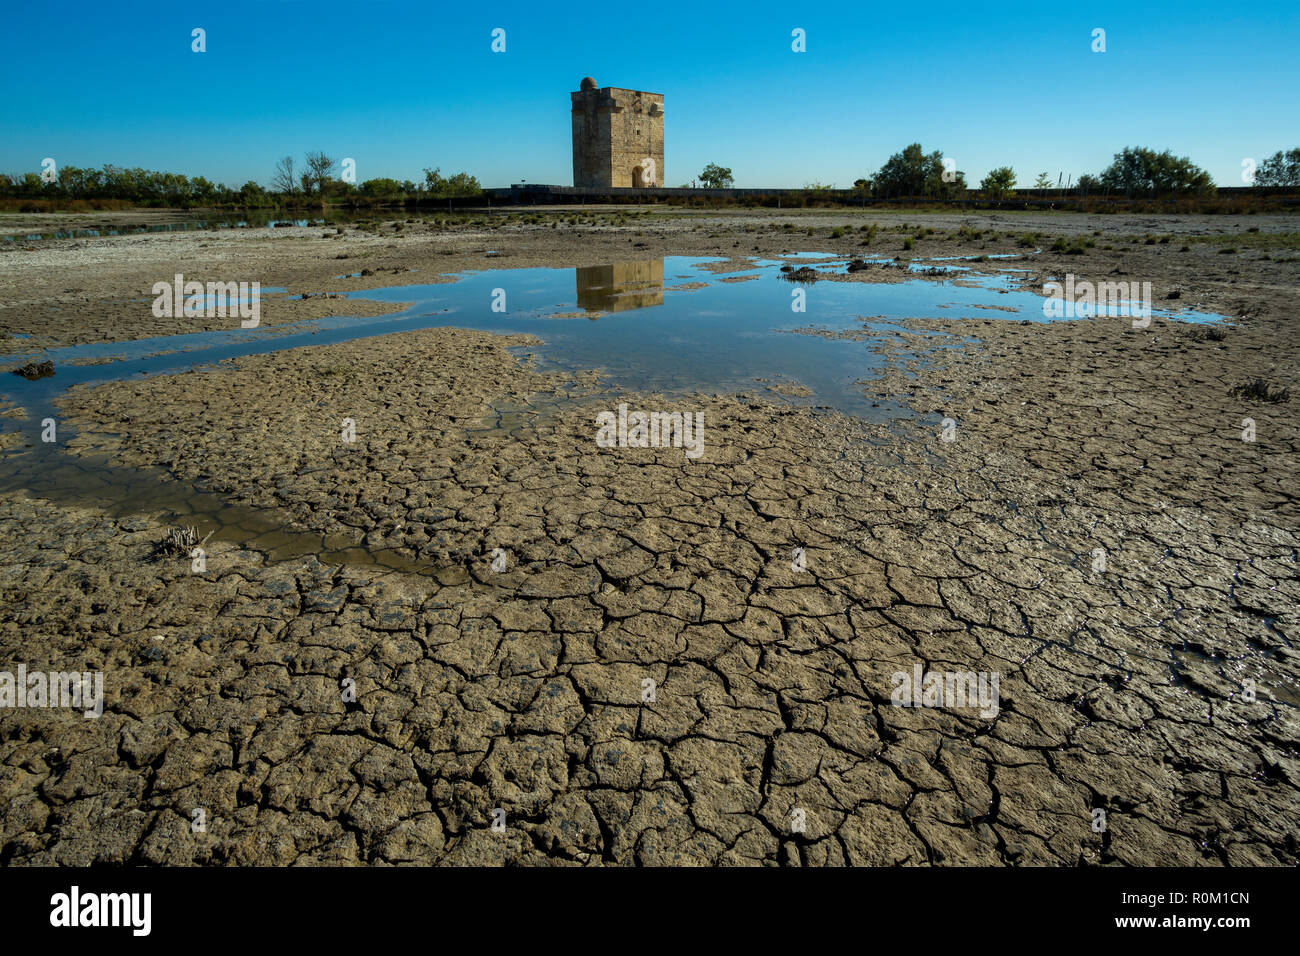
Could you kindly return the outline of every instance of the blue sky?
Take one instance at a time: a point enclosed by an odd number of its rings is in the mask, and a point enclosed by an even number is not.
[[[733,168],[737,186],[799,186],[815,181],[846,187],[913,140],[951,156],[973,185],[992,167],[1011,164],[1024,187],[1040,172],[1096,173],[1126,144],[1169,148],[1207,168],[1220,185],[1240,185],[1241,161],[1300,146],[1300,4],[1291,2],[1075,3],[617,3],[409,3],[396,0],[248,0],[97,3],[73,0],[59,4],[15,3],[8,6],[5,92],[0,107],[0,172],[38,171],[43,156],[76,166],[123,165],[188,173],[237,186],[252,178],[266,184],[279,156],[316,149],[356,159],[358,178],[420,179],[423,166],[474,173],[484,185],[571,182],[569,96],[582,79],[666,94],[666,183],[687,182],[711,161]],[[207,53],[191,52],[193,27],[207,30]],[[491,53],[491,30],[506,29],[506,53]],[[794,28],[806,30],[807,53],[790,50]],[[1106,53],[1090,51],[1096,27],[1106,29]]]

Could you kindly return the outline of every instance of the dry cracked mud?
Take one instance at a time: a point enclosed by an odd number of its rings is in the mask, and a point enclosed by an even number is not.
[[[125,518],[22,491],[0,493],[0,659],[35,670],[103,670],[107,701],[98,720],[67,709],[0,710],[0,861],[9,864],[933,864],[1296,865],[1300,822],[1300,600],[1296,407],[1231,397],[1231,386],[1259,375],[1295,389],[1298,345],[1291,303],[1274,292],[1296,284],[1296,267],[1258,265],[1251,281],[1207,280],[1197,258],[1165,254],[1165,285],[1231,313],[1224,337],[1160,318],[1144,331],[1114,319],[1027,325],[1013,320],[909,321],[911,335],[839,343],[886,354],[886,372],[862,387],[910,406],[916,415],[884,426],[784,402],[779,394],[666,396],[613,393],[594,376],[543,375],[526,359],[537,340],[442,328],[244,358],[217,368],[70,390],[59,409],[76,434],[66,453],[123,467],[153,466],[270,514],[327,548],[357,544],[396,563],[274,560],[274,544],[217,535],[198,574],[187,559],[151,556],[172,519],[146,509]],[[705,451],[597,447],[595,414],[617,404],[703,413]],[[921,670],[998,675],[996,707],[896,707],[894,676]],[[1033,269],[1085,271],[1074,258],[1046,256]]]

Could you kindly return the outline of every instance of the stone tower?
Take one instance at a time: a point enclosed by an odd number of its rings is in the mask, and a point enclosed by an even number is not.
[[[664,96],[660,94],[617,88],[598,88],[594,79],[587,77],[582,80],[579,92],[572,92],[573,184],[579,187],[658,187],[664,185]]]

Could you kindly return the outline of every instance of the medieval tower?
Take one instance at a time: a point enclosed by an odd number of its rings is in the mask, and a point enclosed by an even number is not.
[[[664,96],[659,94],[612,87],[600,89],[590,76],[581,80],[580,91],[572,93],[573,181],[577,187],[657,187],[664,185]]]

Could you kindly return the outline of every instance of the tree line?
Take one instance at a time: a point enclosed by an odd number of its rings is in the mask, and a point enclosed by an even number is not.
[[[301,167],[291,155],[281,159],[273,171],[269,190],[251,179],[238,189],[210,181],[204,177],[110,165],[97,169],[69,165],[47,169],[42,173],[0,174],[0,198],[92,200],[120,200],[143,206],[170,207],[233,206],[272,207],[306,201],[345,203],[360,200],[373,201],[412,198],[437,199],[480,195],[482,189],[477,179],[466,171],[443,177],[439,168],[423,169],[424,177],[418,182],[377,177],[356,184],[348,174],[352,169],[321,151],[308,152]]]
[[[307,152],[301,167],[292,155],[283,157],[272,172],[270,190],[251,180],[236,189],[201,177],[109,165],[96,169],[67,166],[43,173],[0,174],[0,198],[37,199],[118,200],[144,206],[214,206],[271,207],[301,202],[342,203],[473,197],[483,192],[478,179],[465,171],[444,177],[438,168],[424,168],[422,181],[374,178],[355,183],[355,169],[321,151]],[[1096,175],[1086,174],[1071,183],[1052,182],[1047,172],[1039,173],[1032,186],[1039,189],[1061,186],[1086,194],[1105,194],[1135,198],[1162,196],[1210,196],[1216,191],[1211,176],[1186,157],[1141,147],[1128,147],[1115,155],[1111,164]],[[968,193],[965,175],[937,149],[927,153],[918,142],[891,156],[873,175],[856,180],[853,189],[866,198],[916,197],[951,199]],[[1300,189],[1300,148],[1277,152],[1255,167],[1253,186]],[[1014,191],[1018,179],[1012,167],[1004,166],[991,170],[978,185],[982,196],[1002,199]],[[726,189],[735,183],[731,169],[710,163],[699,176],[700,186]],[[818,183],[808,188],[828,189]]]
[[[212,182],[201,176],[193,178],[180,174],[106,165],[98,170],[67,165],[47,173],[47,180],[40,173],[0,174],[0,196],[28,199],[106,199],[121,200],[144,206],[197,206],[230,204],[261,205],[266,192],[259,184],[250,181],[238,190]]]
[[[374,178],[355,184],[355,167],[347,167],[348,160],[339,161],[320,151],[306,153],[303,167],[298,167],[293,156],[285,156],[277,164],[271,178],[271,188],[277,194],[288,197],[307,197],[345,200],[350,197],[359,196],[375,199],[395,199],[410,196],[439,199],[477,196],[483,189],[476,177],[463,171],[444,178],[439,168],[423,169],[424,179],[418,182],[410,180],[398,181],[391,178]]]
[[[1053,183],[1047,172],[1039,173],[1032,186],[1041,190],[1062,184],[1086,194],[1111,194],[1134,198],[1162,196],[1212,196],[1216,190],[1212,177],[1186,157],[1178,157],[1169,150],[1159,152],[1145,147],[1129,147],[1114,155],[1112,163],[1097,175],[1084,174],[1071,184]],[[958,198],[969,191],[964,174],[938,150],[927,153],[919,143],[913,143],[891,156],[876,173],[855,181],[853,189],[866,198],[927,197],[941,199]],[[1262,187],[1300,188],[1300,148],[1278,152],[1256,166],[1252,185]],[[977,187],[984,197],[1004,198],[1012,193],[1018,181],[1015,172],[1009,165],[990,170]],[[734,181],[731,169],[710,163],[699,178],[702,185],[711,188],[728,188]],[[830,188],[814,183],[805,187],[814,192]]]

